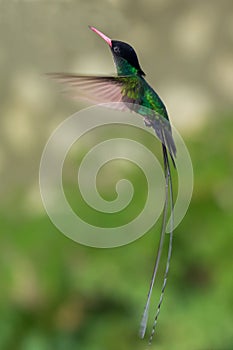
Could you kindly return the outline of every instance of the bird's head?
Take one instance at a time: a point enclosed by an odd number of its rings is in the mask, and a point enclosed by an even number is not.
[[[145,76],[145,74],[142,70],[139,64],[139,62],[135,51],[132,46],[124,42],[115,40],[112,40],[94,27],[90,26],[89,28],[100,36],[109,46],[111,50],[117,69],[126,70],[127,66],[127,64],[130,65],[135,72],[142,76]],[[129,72],[130,75],[130,68],[128,68]]]

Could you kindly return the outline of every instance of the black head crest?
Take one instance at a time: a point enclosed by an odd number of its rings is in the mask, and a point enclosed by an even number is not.
[[[115,58],[119,57],[122,58],[128,62],[132,67],[136,68],[139,74],[143,76],[145,76],[145,74],[142,70],[139,64],[139,62],[135,51],[133,48],[133,47],[126,43],[121,41],[112,40],[111,42],[112,44],[111,49],[112,53]]]

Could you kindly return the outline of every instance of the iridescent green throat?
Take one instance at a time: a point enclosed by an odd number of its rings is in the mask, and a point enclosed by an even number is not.
[[[124,59],[121,57],[114,57],[114,61],[116,66],[117,72],[117,73],[119,76],[136,75],[138,74],[138,70],[130,64]]]

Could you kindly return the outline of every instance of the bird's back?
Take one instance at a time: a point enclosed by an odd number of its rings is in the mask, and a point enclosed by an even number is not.
[[[153,128],[161,142],[167,146],[168,150],[175,165],[174,158],[176,154],[176,149],[172,134],[171,128],[167,111],[165,106],[161,99],[158,95],[153,89],[146,81],[143,77],[135,76],[128,79],[132,80],[127,85],[128,87],[124,91],[122,100],[127,103],[130,109],[143,116],[145,121],[146,125]],[[129,92],[131,92],[131,97],[129,93]]]
[[[141,101],[142,106],[147,108],[153,111],[157,114],[166,119],[169,120],[168,115],[166,108],[164,104],[159,96],[154,90],[146,81],[143,77],[140,78],[143,88],[142,103]]]

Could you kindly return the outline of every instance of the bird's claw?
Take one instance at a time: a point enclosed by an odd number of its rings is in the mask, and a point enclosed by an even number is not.
[[[144,118],[144,123],[146,127],[151,127],[152,126],[150,121],[146,118]]]

